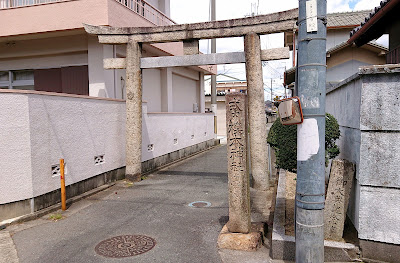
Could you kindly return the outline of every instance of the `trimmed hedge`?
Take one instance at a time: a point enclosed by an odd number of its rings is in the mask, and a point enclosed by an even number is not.
[[[276,163],[277,167],[294,172],[296,171],[297,167],[297,125],[282,125],[278,118],[273,124],[269,132],[267,142],[275,149],[276,155]],[[336,144],[336,140],[340,137],[340,133],[339,126],[336,119],[330,114],[326,113],[325,136],[325,150],[326,164],[328,163],[328,159],[332,159],[336,157],[340,152],[339,148]]]

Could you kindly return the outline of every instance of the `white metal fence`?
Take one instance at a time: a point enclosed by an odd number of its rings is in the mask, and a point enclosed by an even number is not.
[[[141,16],[145,18],[154,24],[159,26],[172,25],[176,23],[168,17],[157,9],[145,1],[141,0],[115,0]]]

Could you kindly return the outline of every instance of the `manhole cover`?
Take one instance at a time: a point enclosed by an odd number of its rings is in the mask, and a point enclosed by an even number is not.
[[[210,202],[202,201],[196,201],[189,204],[190,207],[199,208],[210,207],[211,205],[211,203]]]
[[[100,255],[111,258],[119,258],[135,256],[149,251],[155,246],[156,242],[154,239],[147,236],[139,235],[125,235],[121,236],[118,236],[105,240],[101,242],[95,247],[95,251]]]

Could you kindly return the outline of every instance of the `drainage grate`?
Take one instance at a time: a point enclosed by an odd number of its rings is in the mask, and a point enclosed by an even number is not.
[[[210,202],[202,201],[196,201],[189,204],[190,207],[198,208],[202,208],[209,207],[211,206],[211,203]]]
[[[95,248],[96,253],[103,256],[111,258],[121,258],[134,256],[145,253],[153,249],[157,242],[152,238],[147,236],[139,235],[124,235],[122,236],[117,236],[103,241],[98,244]]]

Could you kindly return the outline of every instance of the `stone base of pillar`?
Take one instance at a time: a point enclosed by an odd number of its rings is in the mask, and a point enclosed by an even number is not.
[[[236,233],[230,233],[226,225],[222,229],[218,238],[218,249],[226,249],[246,251],[256,251],[260,248],[262,244],[265,231],[265,223],[251,223],[251,230],[248,234]]]
[[[130,181],[134,182],[138,182],[141,181],[141,174],[126,174],[126,177],[124,177]]]

